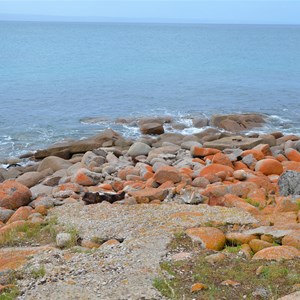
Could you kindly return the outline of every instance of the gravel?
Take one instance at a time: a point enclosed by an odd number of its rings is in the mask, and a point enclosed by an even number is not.
[[[49,249],[33,257],[23,269],[25,273],[24,279],[18,282],[22,294],[17,298],[30,300],[47,299],[82,299],[121,300],[164,299],[153,286],[153,281],[160,273],[159,263],[166,254],[166,248],[174,233],[190,227],[199,226],[209,222],[221,222],[229,224],[250,224],[258,222],[246,212],[234,208],[212,207],[205,205],[181,205],[173,204],[151,205],[147,204],[131,205],[125,205],[104,203],[85,206],[77,202],[52,209],[51,214],[56,215],[59,223],[63,224],[68,227],[73,227],[77,229],[81,239],[90,239],[97,238],[105,240],[116,239],[122,242],[103,246],[95,250],[89,250],[79,247],[69,250]],[[32,271],[42,266],[47,273],[41,278],[37,279],[31,278]],[[184,212],[191,212],[194,214],[184,214]]]

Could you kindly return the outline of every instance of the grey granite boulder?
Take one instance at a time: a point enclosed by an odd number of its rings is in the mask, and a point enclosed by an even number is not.
[[[287,171],[281,175],[278,181],[280,195],[284,196],[295,195],[300,195],[300,172],[292,171]]]

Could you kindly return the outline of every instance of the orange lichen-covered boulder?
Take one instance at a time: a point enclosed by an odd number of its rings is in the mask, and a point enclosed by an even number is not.
[[[234,207],[239,208],[246,211],[254,214],[258,213],[258,212],[257,208],[248,203],[244,200],[236,196],[231,194],[228,194],[224,196],[224,205],[227,207]]]
[[[0,184],[0,207],[3,207],[9,209],[16,209],[22,206],[28,205],[31,201],[31,196],[32,196],[31,192],[27,187],[20,183],[14,180],[7,180]]]
[[[26,221],[33,210],[32,207],[28,206],[24,206],[17,209],[17,210],[10,218],[7,222],[7,224],[13,223],[13,222],[17,221],[22,220]]]
[[[231,161],[228,156],[222,153],[218,153],[214,155],[212,159],[212,162],[215,163],[231,167],[232,169],[233,167],[233,165]]]
[[[293,231],[293,232],[283,237],[282,241],[282,245],[288,246],[292,246],[300,250],[300,230],[296,230],[298,231]]]
[[[269,144],[260,144],[256,146],[252,149],[254,150],[258,150],[262,152],[265,156],[269,156],[272,155],[272,154]]]
[[[101,174],[89,171],[90,170],[83,168],[79,168],[73,177],[72,181],[80,185],[87,186],[91,186],[95,185],[99,183],[101,178]]]
[[[289,246],[278,246],[274,247],[270,247],[263,249],[259,251],[254,255],[252,259],[257,260],[263,259],[266,260],[274,260],[278,261],[286,259],[291,259],[300,257],[300,251],[297,249],[293,247]]]
[[[246,155],[252,154],[254,158],[258,161],[261,160],[265,158],[265,156],[262,152],[258,150],[251,149],[249,150],[242,151],[244,152],[240,155],[243,157],[248,156]]]
[[[202,169],[201,170],[199,174],[201,176],[203,176],[211,174],[215,174],[219,172],[224,171],[226,172],[228,176],[232,176],[234,169],[230,167],[225,165],[219,164],[213,164],[206,166]]]
[[[141,190],[129,192],[127,193],[136,199],[137,203],[148,203],[153,200],[157,199],[162,200],[167,196],[168,192],[169,191],[162,189],[150,188],[146,188]]]
[[[258,161],[255,166],[255,171],[258,171],[264,174],[265,175],[270,175],[275,174],[279,175],[283,173],[283,168],[282,164],[278,161],[274,159],[263,159],[259,161]]]
[[[193,241],[201,243],[203,247],[208,249],[220,251],[224,248],[226,239],[224,233],[220,230],[216,228],[212,227],[201,227],[199,228],[191,228],[186,230],[186,233]]]
[[[282,163],[282,164],[284,168],[284,170],[290,170],[300,172],[300,162],[290,161],[285,161],[283,162]]]
[[[289,149],[286,149],[285,154],[287,158],[291,161],[300,162],[300,153],[296,150],[291,148],[287,148]]]
[[[228,244],[237,245],[248,244],[251,240],[256,239],[257,239],[257,237],[256,235],[243,233],[237,232],[228,232],[230,233],[226,233],[226,240],[230,243]]]
[[[221,152],[220,150],[212,148],[205,148],[194,146],[191,149],[191,153],[193,157],[204,157],[210,155],[214,155]]]
[[[256,253],[263,249],[274,246],[274,245],[271,244],[273,243],[269,243],[269,242],[258,239],[254,239],[249,242],[249,246],[250,246],[252,251],[255,253]]]
[[[154,176],[154,180],[159,183],[162,184],[168,181],[172,181],[174,183],[180,182],[181,180],[181,176],[179,170],[174,167],[170,166],[162,166],[164,167],[160,167],[156,172]]]

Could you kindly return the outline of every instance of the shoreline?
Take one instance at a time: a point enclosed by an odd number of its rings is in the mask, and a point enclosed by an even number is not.
[[[7,279],[6,272],[18,271],[21,275],[13,282],[20,299],[56,299],[69,292],[69,283],[79,298],[87,293],[93,299],[141,299],[141,294],[147,299],[163,299],[164,289],[154,284],[162,275],[161,265],[181,257],[185,260],[196,255],[206,259],[210,255],[217,255],[230,262],[222,268],[229,268],[238,259],[248,266],[258,261],[267,266],[282,260],[293,260],[298,263],[300,256],[300,136],[279,133],[242,135],[239,129],[251,129],[265,123],[261,115],[227,115],[215,117],[213,121],[224,130],[210,128],[199,134],[185,136],[173,133],[164,133],[164,125],[167,120],[148,119],[140,120],[139,127],[144,135],[137,141],[128,140],[118,133],[109,129],[87,139],[57,144],[34,153],[35,164],[28,166],[13,166],[0,170],[0,283],[7,289],[12,289],[12,281]],[[291,280],[277,288],[276,296],[282,296],[292,292],[298,282]],[[185,244],[171,251],[168,246],[176,241],[176,237],[193,245],[188,255],[182,250]],[[236,278],[225,278],[217,285],[247,285],[248,278],[243,283],[232,281]],[[237,254],[234,258],[226,251],[230,245]],[[250,291],[245,289],[238,294],[239,299]],[[187,292],[190,298],[193,293],[188,286]],[[228,128],[235,129],[236,133],[228,133]],[[41,273],[40,279],[35,278],[37,272]],[[193,286],[194,282],[190,280],[186,284]],[[173,289],[183,297],[174,285]],[[105,282],[100,289],[99,282]],[[249,296],[256,291],[251,289]],[[89,291],[81,290],[87,286]],[[42,270],[35,267],[44,266]]]
[[[77,129],[78,133],[76,135],[67,133],[63,136],[57,137],[49,137],[49,141],[39,142],[28,141],[24,144],[15,145],[12,143],[21,143],[21,141],[15,140],[11,137],[7,136],[7,144],[11,143],[11,146],[14,150],[6,148],[9,153],[0,155],[0,166],[4,167],[14,163],[22,163],[18,158],[28,156],[27,154],[36,152],[40,149],[50,147],[54,144],[70,140],[81,140],[91,137],[108,128],[113,130],[119,133],[129,140],[135,141],[143,137],[143,133],[140,131],[139,122],[143,122],[146,120],[151,120],[162,124],[164,128],[164,133],[179,134],[186,136],[197,134],[211,130],[217,130],[223,134],[240,134],[244,136],[258,134],[269,134],[273,132],[280,132],[285,135],[300,135],[300,131],[297,129],[293,130],[288,124],[292,122],[278,116],[252,112],[248,113],[243,113],[227,114],[227,116],[259,115],[264,117],[265,122],[256,127],[246,128],[243,131],[241,127],[236,131],[221,126],[217,126],[210,121],[214,118],[215,114],[209,116],[203,113],[183,115],[173,115],[169,114],[161,115],[156,115],[133,117],[120,117],[115,119],[111,119],[104,117],[85,117],[78,120],[83,126],[81,130]],[[22,150],[21,147],[24,148],[26,143],[30,146]]]

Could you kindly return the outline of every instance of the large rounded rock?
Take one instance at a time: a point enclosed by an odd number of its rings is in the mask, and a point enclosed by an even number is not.
[[[40,172],[44,170],[49,169],[53,170],[53,172],[55,172],[61,169],[68,169],[72,164],[72,163],[68,161],[58,157],[54,156],[50,156],[43,159],[43,160],[40,164],[37,171]]]
[[[232,115],[215,115],[211,117],[210,125],[211,125],[233,132],[238,132],[251,129],[251,128],[260,127],[265,123],[264,117],[262,115],[258,114],[236,114]]]
[[[264,174],[265,175],[274,175],[272,174],[281,175],[283,172],[283,168],[282,164],[278,161],[274,159],[263,159],[259,161],[258,161],[255,166],[255,171],[258,171]]]
[[[25,221],[27,220],[29,216],[32,212],[33,211],[32,207],[28,206],[24,206],[17,209],[16,211],[7,222],[7,224],[14,223],[12,222],[24,220]]]
[[[186,233],[193,241],[198,242],[202,245],[203,248],[220,251],[224,248],[226,239],[224,233],[220,230],[216,228],[212,227],[201,227],[199,228],[191,228],[186,230]]]
[[[84,153],[96,149],[100,147],[105,147],[105,145],[116,146],[122,147],[127,146],[132,143],[125,140],[121,135],[114,131],[110,129],[106,129],[98,134],[89,138],[77,141],[69,142],[65,142],[53,145],[49,148],[44,150],[40,150],[35,153],[35,158],[40,159],[48,156],[52,156],[59,155],[63,152],[67,152],[71,155],[77,153]]]
[[[31,196],[32,196],[31,192],[27,187],[20,183],[14,180],[8,180],[0,184],[0,207],[3,207],[9,209],[16,209],[22,206],[25,206],[29,204],[31,200]]]
[[[80,185],[87,186],[93,186],[99,183],[102,177],[102,175],[98,173],[92,172],[87,169],[83,168],[80,168],[75,174],[72,179],[72,181]]]
[[[9,218],[14,214],[14,210],[8,209],[1,207],[0,208],[0,221],[6,223]]]
[[[285,236],[284,237],[282,240],[282,245],[295,247],[296,248],[300,250],[300,231],[298,230],[299,231],[295,231]]]
[[[18,177],[16,180],[17,181],[21,183],[29,188],[30,188],[39,183],[46,175],[46,174],[39,172],[27,172]],[[50,175],[49,173],[48,175]]]
[[[262,250],[263,249],[270,247],[273,247],[272,243],[269,243],[269,242],[258,239],[254,239],[250,241],[249,244],[250,247],[253,252],[256,253]]]
[[[169,166],[161,166],[156,172],[154,176],[154,180],[159,183],[162,184],[168,181],[172,181],[174,183],[181,181],[181,176],[179,172],[175,167]]]
[[[140,130],[143,134],[158,135],[163,134],[164,132],[164,128],[162,124],[156,123],[148,123],[140,126]]]
[[[291,161],[300,162],[300,154],[297,150],[290,148],[289,148],[285,150],[285,154],[287,158]]]
[[[247,244],[252,240],[257,239],[257,236],[255,235],[243,233],[235,232],[231,232],[226,234],[226,240],[227,240],[229,244],[234,245],[238,245]]]
[[[293,247],[289,246],[279,246],[275,247],[271,247],[261,250],[254,255],[252,259],[257,260],[262,260],[260,259],[269,260],[274,260],[278,261],[286,259],[291,259],[300,257],[300,251],[297,249]]]
[[[227,173],[226,174],[230,176],[232,175],[234,171],[231,167],[219,164],[213,164],[206,166],[203,168],[201,170],[199,174],[200,176],[204,176],[218,173],[223,171]]]
[[[130,147],[127,153],[127,155],[132,156],[130,157],[135,157],[141,155],[149,155],[147,154],[151,151],[151,147],[148,145],[144,143],[140,142],[136,142]]]
[[[296,195],[300,195],[300,172],[292,171],[287,171],[281,175],[278,181],[279,189],[281,195],[283,196]]]

